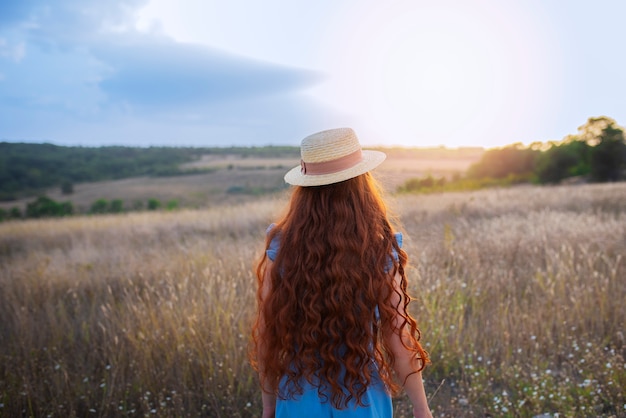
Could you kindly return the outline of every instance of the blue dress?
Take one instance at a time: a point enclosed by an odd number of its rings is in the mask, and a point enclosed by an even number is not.
[[[287,418],[291,417],[306,418],[322,418],[326,417],[341,418],[392,418],[393,412],[391,397],[383,382],[378,376],[374,375],[374,379],[366,391],[362,399],[363,406],[359,406],[353,398],[346,409],[335,409],[329,400],[330,396],[323,400],[318,393],[318,387],[303,379],[300,383],[303,389],[303,393],[291,399],[284,399],[278,398],[276,402],[276,418]],[[269,259],[274,261],[278,252],[280,244],[279,238],[277,235],[271,242],[266,252]],[[282,378],[279,387],[279,393],[288,393],[285,384],[286,378]],[[395,233],[397,244],[402,247],[402,233]],[[268,232],[273,228],[274,223],[268,228]],[[394,258],[398,257],[394,250]]]

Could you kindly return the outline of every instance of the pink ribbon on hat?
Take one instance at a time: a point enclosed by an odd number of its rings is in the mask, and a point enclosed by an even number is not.
[[[339,172],[352,167],[362,160],[362,156],[361,149],[359,149],[354,152],[334,160],[319,162],[311,162],[307,163],[301,160],[301,173],[307,175],[321,175]]]

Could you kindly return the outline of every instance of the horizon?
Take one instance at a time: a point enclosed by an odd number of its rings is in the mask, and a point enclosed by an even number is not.
[[[176,145],[134,145],[112,144],[94,144],[90,145],[72,144],[65,144],[46,141],[41,142],[37,141],[9,141],[4,139],[0,139],[0,144],[51,145],[60,147],[103,148],[110,147],[133,148],[181,148],[204,149],[227,149],[229,148],[240,149],[283,147],[298,149],[300,148],[300,144],[277,144],[255,145],[231,145],[227,144],[219,145],[200,145],[196,146]],[[447,150],[483,150],[492,149],[479,146],[467,146],[449,147],[444,145],[422,146],[416,146],[390,145],[387,144],[383,145],[372,145],[364,146],[363,149],[400,149],[423,150],[436,150],[440,149]],[[508,144],[503,147],[509,146],[515,144]]]

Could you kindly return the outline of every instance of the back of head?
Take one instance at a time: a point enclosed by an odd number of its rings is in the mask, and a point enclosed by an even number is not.
[[[378,186],[369,172],[357,177],[337,183],[314,187],[296,187],[293,191],[288,213],[283,221],[279,226],[284,230],[281,238],[281,242],[288,243],[290,238],[305,246],[313,242],[320,242],[331,246],[340,245],[340,249],[351,250],[356,249],[342,246],[358,243],[360,247],[359,251],[376,246],[375,242],[362,241],[371,236],[384,236],[384,228],[391,228],[387,219],[387,211]]]

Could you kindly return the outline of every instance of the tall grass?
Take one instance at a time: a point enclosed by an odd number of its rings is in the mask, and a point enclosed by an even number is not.
[[[260,396],[256,379],[246,359],[249,325],[255,302],[254,262],[263,250],[264,229],[286,203],[281,199],[203,210],[0,223],[0,416],[106,417],[113,416],[169,416],[246,417],[260,414]],[[545,412],[562,416],[624,416],[626,380],[624,330],[626,314],[626,184],[565,187],[530,187],[422,196],[397,196],[392,205],[404,226],[406,247],[412,263],[409,273],[415,302],[411,304],[433,362],[424,375],[435,416],[534,416]],[[396,417],[409,416],[407,398],[396,399]]]
[[[626,382],[624,333],[626,320],[626,184],[601,186],[536,188],[528,187],[434,197],[428,200],[436,205],[423,207],[419,198],[402,200],[402,215],[413,242],[409,251],[415,258],[416,315],[421,321],[425,340],[433,355],[433,365],[426,376],[447,379],[441,389],[442,400],[434,399],[435,408],[452,416],[465,416],[489,414],[497,416],[530,416],[542,413],[558,413],[562,416],[626,416],[625,392]]]

